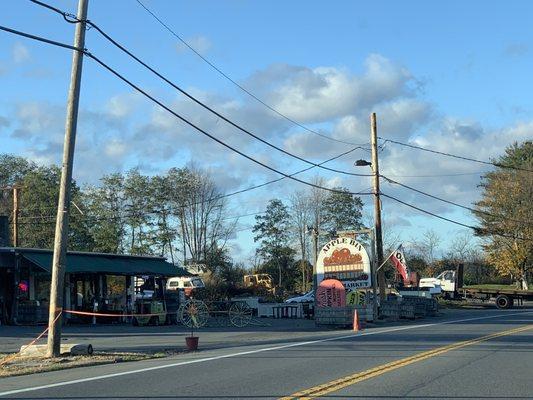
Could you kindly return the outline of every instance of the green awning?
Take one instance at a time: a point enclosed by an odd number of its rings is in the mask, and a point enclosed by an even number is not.
[[[123,256],[109,254],[67,253],[67,263],[66,273],[102,273],[116,275],[135,275],[139,276],[144,275],[171,276],[188,276],[192,275],[184,269],[167,262],[163,258],[149,257]],[[52,252],[40,252],[28,250],[18,250],[19,254],[26,259],[51,273],[52,257]]]

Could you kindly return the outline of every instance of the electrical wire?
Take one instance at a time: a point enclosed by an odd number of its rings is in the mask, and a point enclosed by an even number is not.
[[[244,87],[219,68],[196,50],[179,35],[174,31],[153,12],[139,0],[136,0],[139,5],[147,12],[161,25],[187,47],[217,72],[249,96],[279,116],[306,131],[326,139],[340,143],[357,146],[357,144],[351,142],[338,139],[325,135],[306,126],[282,113],[264,101]]]
[[[399,203],[423,213],[445,221],[464,227],[471,229],[478,235],[483,236],[487,234],[483,228],[465,224],[458,221],[447,218],[424,209],[418,207],[394,197],[381,192],[380,196],[391,199]],[[489,235],[495,235],[507,238],[528,241],[533,240],[532,238],[522,237],[517,237],[496,232],[488,232]]]
[[[252,216],[254,216],[266,213],[266,211],[261,211],[253,213],[234,216],[230,216],[222,218],[222,220],[235,219],[237,220],[241,218]]]
[[[81,49],[59,43],[59,42],[50,41],[44,38],[27,34],[23,32],[0,26],[0,29],[14,34],[31,38],[36,40],[82,52],[88,57],[92,59],[98,64],[121,80],[129,86],[180,120],[193,128],[200,133],[230,150],[255,163],[266,169],[303,184],[314,188],[336,193],[346,193],[354,195],[369,195],[373,193],[362,193],[346,192],[331,188],[324,187],[319,185],[296,178],[292,175],[280,171],[252,157],[219,139],[174,111],[166,105],[129,80],[124,76],[101,60],[86,49]]]
[[[284,154],[303,162],[325,170],[342,174],[354,176],[373,176],[370,174],[359,174],[332,168],[320,165],[288,151],[275,145],[236,123],[203,102],[173,82],[143,61],[111,37],[97,25],[89,20],[84,21],[97,31],[107,40],[117,48],[158,77],[178,91],[189,99],[226,122],[235,128],[266,145]],[[37,0],[29,0],[34,3],[50,9],[60,14],[69,22],[65,16],[66,13]]]
[[[0,26],[0,30],[1,30],[17,35],[21,36],[38,41],[53,45],[59,47],[82,52],[87,51],[84,49],[78,48],[64,43],[45,38],[27,33],[9,28],[4,26]]]
[[[272,180],[240,190],[221,195],[215,196],[199,202],[187,204],[179,205],[178,208],[184,208],[191,207],[203,204],[203,203],[215,201],[253,190],[278,182],[286,178],[285,176]],[[355,148],[350,150],[349,150],[322,162],[322,164],[332,161],[352,152],[357,149]],[[292,176],[299,174],[314,168],[315,167],[309,167],[290,174]],[[42,207],[42,209],[56,209],[56,207]],[[371,189],[371,188],[363,190],[363,192]],[[22,211],[26,209],[20,209]]]
[[[278,170],[252,157],[232,146],[226,143],[208,132],[174,111],[163,103],[129,80],[124,76],[114,69],[86,50],[85,54],[111,73],[135,90],[140,93],[165,110],[173,115],[205,136],[234,152],[266,169],[270,170],[302,184],[312,187],[332,192],[340,193],[340,191],[336,189],[328,188],[309,182],[300,179]],[[356,193],[358,194],[370,194],[372,193]],[[348,192],[351,194],[357,194],[352,192]]]
[[[478,171],[480,172],[464,173],[442,174],[417,175],[395,175],[386,174],[390,177],[403,178],[423,178],[444,177],[448,177],[465,176],[478,175],[486,173],[488,171]]]
[[[92,222],[96,222],[114,220],[119,220],[128,218],[139,217],[144,217],[148,215],[158,215],[163,214],[168,215],[172,214],[170,210],[155,210],[149,211],[143,210],[142,212],[130,214],[124,214],[116,216],[100,217],[93,216],[89,215],[81,215],[82,219],[85,218],[89,219]],[[28,216],[24,215],[20,215],[18,220],[33,220],[37,219],[44,220],[49,219],[55,220],[56,216],[54,215],[32,215]],[[241,218],[252,216],[266,213],[266,211],[262,211],[258,212],[239,215],[229,216],[220,219],[223,220],[235,219],[237,220]],[[81,218],[78,215],[75,219]],[[56,222],[50,221],[50,224]]]
[[[533,221],[528,222],[511,219],[504,216],[491,213],[485,211],[479,210],[448,200],[442,198],[428,193],[412,187],[389,178],[389,177],[380,174],[380,177],[384,178],[388,183],[394,184],[405,188],[428,197],[432,198],[451,205],[461,208],[465,209],[474,213],[487,215],[497,219],[503,219],[522,224],[528,225],[533,224]]]
[[[410,144],[380,137],[378,136],[379,139],[399,145],[411,148],[428,152],[445,156],[464,160],[502,168],[529,172],[533,172],[533,170],[512,166],[506,165],[499,163],[485,161],[453,154],[430,149],[423,147]]]

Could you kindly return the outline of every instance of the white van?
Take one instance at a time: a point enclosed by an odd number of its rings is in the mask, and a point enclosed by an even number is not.
[[[197,289],[204,288],[205,284],[201,278],[197,276],[193,276],[191,277],[172,277],[167,280],[166,287],[167,290],[173,290],[184,289],[186,297],[190,295],[193,291]]]

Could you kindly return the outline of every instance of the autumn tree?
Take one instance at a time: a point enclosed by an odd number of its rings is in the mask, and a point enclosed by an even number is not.
[[[485,174],[482,181],[483,194],[481,200],[477,202],[475,215],[479,220],[481,227],[477,234],[487,239],[485,247],[489,263],[495,267],[502,276],[512,276],[518,281],[523,289],[527,289],[533,264],[533,142],[527,141],[521,144],[515,143],[508,147],[505,152],[495,163],[499,167],[495,170]]]

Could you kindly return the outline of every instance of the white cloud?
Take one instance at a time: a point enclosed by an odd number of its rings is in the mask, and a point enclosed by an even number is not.
[[[133,113],[140,104],[141,98],[139,94],[135,93],[126,93],[113,96],[108,101],[106,107],[107,111],[113,116],[117,118],[122,118],[127,117]]]
[[[391,144],[387,144],[380,158],[380,171],[383,175],[430,194],[470,207],[478,199],[481,192],[479,187],[480,179],[484,171],[492,170],[490,166],[469,161],[457,159]],[[433,129],[423,136],[417,136],[409,142],[413,144],[447,153],[488,161],[496,159],[504,153],[505,148],[514,142],[522,142],[530,138],[533,130],[533,122],[519,123],[512,127],[487,131],[477,123],[448,118],[443,118]],[[421,208],[445,215],[461,209],[442,202],[384,182],[382,186],[383,192],[392,195]],[[404,215],[421,215],[417,211],[399,207],[393,213]]]
[[[3,127],[8,127],[10,125],[10,121],[6,118],[2,116],[0,116],[0,129],[5,128]]]
[[[120,158],[124,157],[127,151],[128,147],[126,143],[117,138],[114,138],[105,145],[105,150],[104,150],[106,155],[113,158]]]
[[[266,70],[255,74],[248,81],[251,87],[255,87],[267,83],[271,89],[267,99],[272,106],[282,113],[301,122],[308,123],[322,122],[353,113],[362,108],[370,109],[377,103],[393,99],[401,95],[406,95],[412,92],[411,83],[415,83],[410,73],[404,68],[379,55],[374,54],[369,56],[365,62],[366,71],[360,76],[352,74],[347,69],[332,67],[319,67],[312,69],[304,67],[297,67],[281,64],[273,65]]]
[[[74,175],[77,180],[84,183],[94,183],[104,174],[122,169],[129,155],[127,151],[129,147],[124,143],[128,136],[127,123],[104,111],[89,111],[82,108],[78,120],[78,127],[76,141],[75,166]],[[63,149],[65,114],[65,107],[45,102],[29,102],[15,105],[14,121],[6,130],[11,138],[25,144],[24,156],[29,158],[38,163],[47,165],[52,163],[59,164],[62,156]]]
[[[369,143],[369,114],[374,110],[378,115],[378,131],[381,136],[457,154],[488,160],[499,156],[510,143],[532,138],[533,121],[520,123],[508,128],[488,130],[480,123],[438,115],[433,104],[423,100],[415,89],[416,79],[404,68],[379,55],[370,55],[366,61],[364,73],[354,74],[342,68],[328,67],[313,68],[276,64],[256,73],[246,81],[246,86],[284,113],[304,123],[311,123],[312,128],[337,139],[358,143]],[[160,108],[140,101],[138,97],[130,93],[113,96],[97,110],[81,110],[75,161],[76,178],[83,182],[94,182],[103,174],[140,164],[145,172],[155,173],[173,166],[182,166],[192,159],[201,167],[211,170],[217,183],[228,192],[280,177],[221,146]],[[380,153],[380,165],[382,174],[429,193],[469,206],[479,195],[479,171],[486,171],[490,167],[406,148],[388,143]],[[261,137],[305,158],[318,162],[347,150],[348,145],[332,142],[297,128],[249,98],[233,99],[222,95],[191,89],[192,93],[221,113]],[[14,139],[27,145],[26,154],[36,160],[58,163],[61,157],[64,128],[64,107],[43,103],[18,104],[15,116],[6,115],[11,124],[4,129]],[[216,137],[245,153],[284,172],[291,173],[308,166],[261,144],[188,100],[179,97],[169,102],[174,110]],[[248,209],[260,209],[269,198],[282,197],[303,186],[285,180],[246,195],[234,197],[232,204]],[[383,191],[422,208],[445,215],[454,211],[454,207],[384,182]],[[329,186],[346,186],[353,191],[364,190],[372,185],[369,177],[348,177],[315,169],[298,177],[310,181],[313,174],[320,173]],[[371,157],[363,148],[358,150],[328,165],[338,169],[360,173],[371,172],[368,168],[353,167],[354,159]],[[391,202],[386,207],[387,217],[406,227],[418,212]],[[457,176],[416,178],[409,176],[466,174]]]
[[[203,55],[205,55],[211,49],[212,45],[211,41],[206,37],[201,35],[197,35],[184,39],[194,50]],[[188,50],[186,44],[179,42],[176,47],[177,52],[180,53],[184,52]]]
[[[18,64],[26,62],[30,60],[31,56],[29,51],[26,46],[18,42],[13,45],[12,52],[12,56],[13,62],[17,63]]]

